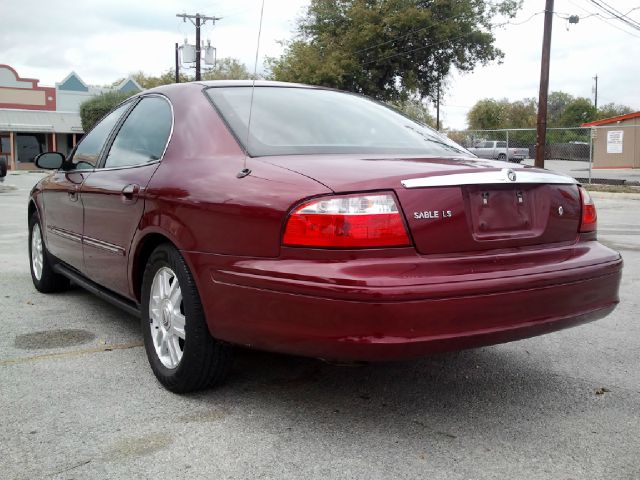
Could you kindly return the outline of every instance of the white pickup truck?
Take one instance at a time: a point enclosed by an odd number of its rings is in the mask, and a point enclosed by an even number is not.
[[[530,155],[527,148],[507,148],[507,141],[484,141],[469,149],[468,150],[481,158],[494,159],[519,163]]]

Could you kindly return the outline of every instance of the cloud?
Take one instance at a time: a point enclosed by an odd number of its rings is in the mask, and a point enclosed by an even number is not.
[[[61,80],[73,69],[87,82],[100,85],[107,84],[132,72],[141,70],[149,74],[158,74],[174,66],[174,43],[183,43],[185,36],[192,44],[195,40],[195,28],[189,21],[185,23],[175,15],[184,12],[224,17],[214,26],[210,20],[201,29],[202,40],[211,39],[221,57],[236,57],[253,69],[260,13],[261,0],[237,0],[234,4],[195,0],[188,1],[118,0],[97,0],[88,2],[21,0],[19,8],[4,9],[0,41],[3,46],[3,55],[0,62],[12,65],[22,75],[41,79],[41,84],[50,85]],[[289,37],[293,28],[293,21],[307,0],[266,1],[259,63],[262,67],[265,55],[273,56],[281,54],[282,48],[278,41]],[[41,12],[37,17],[24,14],[33,11]]]
[[[136,71],[158,74],[174,66],[174,42],[182,43],[185,37],[194,42],[194,26],[175,17],[176,13],[198,13],[224,17],[214,26],[208,23],[202,30],[203,41],[210,37],[220,57],[236,57],[253,70],[261,0],[237,0],[232,3],[206,0],[165,1],[153,0],[95,0],[88,2],[61,0],[22,0],[3,7],[0,43],[3,47],[0,63],[12,64],[23,77],[39,78],[42,85],[54,85],[74,69],[88,84],[105,85]],[[618,102],[640,110],[640,89],[636,87],[640,71],[640,41],[595,17],[583,18],[596,8],[586,0],[572,0],[568,2],[556,2],[556,10],[583,17],[578,25],[571,25],[557,16],[554,20],[550,90],[562,90],[577,96],[591,97],[592,77],[598,73],[601,103]],[[466,113],[477,100],[487,97],[517,99],[538,96],[543,17],[540,13],[524,24],[507,26],[496,33],[496,45],[506,53],[503,63],[479,67],[472,73],[454,75],[448,82],[441,111],[446,125],[461,128],[466,125]],[[300,16],[309,0],[266,0],[259,63],[260,71],[265,56],[278,56],[283,50],[278,41],[291,38],[296,18]],[[513,24],[524,20],[543,9],[541,1],[527,1]],[[616,8],[626,12],[635,6],[636,0],[616,0]],[[608,20],[610,24],[621,25],[614,20]]]

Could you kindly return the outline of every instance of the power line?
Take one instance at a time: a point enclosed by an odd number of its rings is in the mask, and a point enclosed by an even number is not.
[[[634,9],[632,9],[628,12],[625,14],[610,5],[603,0],[599,0],[599,3],[601,3],[616,16],[616,18],[622,17],[623,18],[625,22],[631,22],[631,24],[635,25],[639,27],[640,27],[640,23],[634,19],[630,17],[628,17],[628,14],[632,12]]]
[[[410,31],[404,35],[376,44],[360,49],[354,52],[353,55],[356,55],[363,52],[374,49],[381,46],[401,40],[421,31],[430,30],[439,25],[437,23],[425,27],[421,27]],[[544,13],[544,10],[532,15],[525,20],[521,22],[505,22],[501,24],[493,25],[495,27],[499,27],[507,25],[521,25],[528,22],[538,15]],[[448,21],[460,19],[466,15],[459,15],[461,16],[447,18]]]
[[[640,23],[625,16],[605,3],[597,0],[589,0],[593,5],[597,6],[600,10],[613,16],[627,25],[637,30],[640,30]]]
[[[582,19],[591,18],[589,17],[595,16],[599,16],[606,19],[611,20],[617,18],[613,16],[605,17],[598,13],[591,13],[588,15],[580,18]],[[631,13],[637,10],[640,10],[640,6],[631,9],[624,14],[624,16],[628,16]]]
[[[362,64],[364,66],[373,63],[393,58],[418,51],[426,49],[430,47],[462,39],[466,37],[478,34],[487,33],[479,30],[475,30],[452,38],[448,38],[441,41],[429,43],[420,47],[408,49],[394,54],[370,60]],[[492,25],[495,29],[506,25],[520,25],[529,21],[539,14],[545,11],[541,11],[531,16],[523,22],[515,24],[508,22]]]
[[[591,17],[595,17],[602,22],[618,30],[636,38],[640,38],[639,36],[620,27],[608,21],[607,22],[607,17],[605,17],[599,13],[590,12],[590,11],[577,4],[573,0],[569,0],[570,3],[579,8],[585,12],[589,15],[581,18],[585,19]]]

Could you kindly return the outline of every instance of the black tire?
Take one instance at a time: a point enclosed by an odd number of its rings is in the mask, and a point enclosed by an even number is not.
[[[506,155],[504,154],[499,154],[498,156],[498,160],[501,161],[505,161],[506,159]]]
[[[176,393],[185,393],[204,389],[221,383],[228,373],[232,360],[232,347],[216,340],[210,335],[202,305],[192,274],[182,256],[174,246],[168,243],[158,246],[152,253],[145,268],[142,285],[141,322],[145,348],[150,365],[158,381],[169,390]],[[178,280],[182,295],[181,310],[185,317],[184,338],[180,344],[182,356],[175,368],[167,368],[158,355],[151,333],[153,327],[150,312],[151,290],[155,276],[164,267],[170,269]]]
[[[42,293],[50,293],[62,291],[68,289],[70,284],[69,280],[65,277],[57,273],[53,269],[53,259],[46,249],[42,233],[41,223],[37,212],[34,212],[29,219],[29,228],[28,245],[30,270],[33,283],[36,289]],[[42,262],[41,273],[39,279],[34,269],[34,265],[32,252],[34,231],[36,226],[40,236],[42,255]]]

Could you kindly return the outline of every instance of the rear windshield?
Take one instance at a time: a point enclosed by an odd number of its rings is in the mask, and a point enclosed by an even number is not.
[[[252,87],[213,87],[205,90],[236,136],[251,156],[306,154],[346,154],[350,153],[423,155],[436,156],[471,156],[467,151],[433,129],[415,122],[387,107],[361,96],[327,90],[292,87],[277,87],[257,86],[253,93],[253,104],[250,123],[250,135],[247,136]]]

